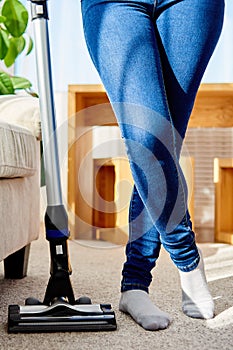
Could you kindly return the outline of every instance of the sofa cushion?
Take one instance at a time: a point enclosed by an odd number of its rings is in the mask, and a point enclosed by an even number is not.
[[[20,95],[4,95],[0,96],[0,121],[4,121],[12,124],[24,127],[30,130],[33,135],[39,138],[41,133],[40,126],[39,99],[27,94]]]
[[[36,146],[36,138],[28,129],[24,128],[4,122],[0,121],[0,145],[1,143],[0,152],[0,178],[7,178],[22,177],[31,176],[36,173],[37,166],[37,162],[35,158]]]

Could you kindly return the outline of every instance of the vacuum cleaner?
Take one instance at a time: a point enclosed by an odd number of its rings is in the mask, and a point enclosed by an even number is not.
[[[45,224],[46,238],[49,242],[51,263],[50,275],[43,302],[33,298],[26,299],[24,306],[14,305],[9,305],[8,314],[8,332],[10,333],[79,331],[104,331],[115,330],[117,329],[115,314],[110,304],[92,304],[90,298],[83,296],[76,300],[75,299],[70,279],[71,270],[68,253],[68,244],[67,242],[69,237],[68,218],[62,199],[57,139],[56,132],[56,121],[54,103],[49,42],[47,0],[30,0],[31,4],[32,19],[34,26],[37,67],[37,72],[40,106],[42,130],[42,139],[44,152],[43,156],[44,162],[46,186],[47,204],[45,216]]]

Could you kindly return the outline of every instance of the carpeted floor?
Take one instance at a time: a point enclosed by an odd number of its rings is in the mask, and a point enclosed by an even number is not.
[[[184,350],[194,349],[199,350],[233,350],[233,246],[222,244],[200,244],[205,260],[207,277],[211,291],[216,303],[216,317],[210,321],[190,319],[181,312],[181,294],[178,275],[177,271],[166,252],[162,251],[157,266],[154,271],[154,280],[150,290],[151,297],[161,308],[172,316],[173,321],[168,329],[156,332],[145,331],[140,326],[136,325],[130,317],[118,311],[118,302],[120,294],[119,287],[121,276],[121,269],[124,258],[124,247],[114,247],[106,243],[99,242],[90,248],[91,242],[69,242],[70,255],[73,269],[72,282],[76,297],[87,295],[92,298],[92,303],[111,303],[116,313],[118,327],[117,331],[112,332],[64,333],[40,334],[21,334],[7,335],[7,310],[8,304],[23,304],[26,297],[33,296],[39,299],[43,299],[49,275],[49,265],[48,244],[43,237],[32,244],[29,266],[28,277],[21,280],[3,280],[3,263],[0,263],[0,300],[1,304],[0,313],[0,349],[29,350],[48,350],[52,349],[67,350],[79,349],[84,350],[129,350],[140,349],[151,350],[162,349],[167,350],[171,349]]]

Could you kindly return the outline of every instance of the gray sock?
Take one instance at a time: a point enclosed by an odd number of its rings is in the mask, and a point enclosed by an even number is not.
[[[185,272],[179,271],[181,283],[182,293],[182,309],[184,313],[188,316],[195,318],[209,319],[214,317],[214,303],[211,295],[209,291],[206,279],[203,260],[201,253],[199,249],[200,257],[200,261],[196,269],[189,272]]]
[[[126,313],[130,314],[133,319],[140,325],[145,329],[153,331],[167,328],[171,321],[168,314],[160,310],[157,306],[153,304],[149,297],[148,293],[142,290],[130,290],[122,293],[119,305],[119,310]]]

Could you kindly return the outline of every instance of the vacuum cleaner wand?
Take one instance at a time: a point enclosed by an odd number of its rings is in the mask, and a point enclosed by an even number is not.
[[[71,272],[71,267],[69,261],[68,246],[67,242],[69,237],[68,218],[65,208],[62,202],[62,196],[58,150],[56,130],[56,122],[52,81],[50,50],[49,42],[47,0],[30,0],[31,6],[32,19],[34,24],[34,35],[36,52],[38,87],[40,99],[40,110],[42,129],[43,155],[45,171],[47,206],[45,217],[45,223],[46,239],[49,241],[51,262],[50,277],[45,294],[44,301],[41,302],[33,298],[27,298],[25,306],[14,305],[10,305],[8,312],[8,333],[27,332],[34,332],[79,331],[115,330],[117,326],[114,312],[109,304],[91,304],[91,300],[87,297],[81,297],[75,301],[74,295],[70,279]]]

